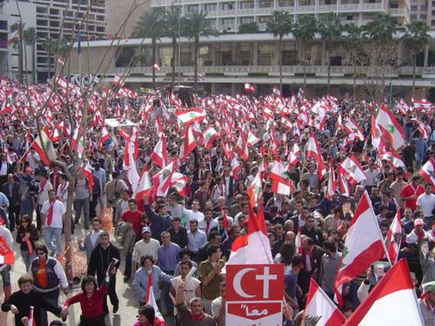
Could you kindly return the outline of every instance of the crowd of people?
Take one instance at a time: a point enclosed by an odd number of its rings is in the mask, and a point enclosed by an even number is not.
[[[435,325],[435,211],[434,176],[418,172],[425,164],[433,162],[435,153],[435,129],[434,108],[430,105],[407,105],[403,100],[391,106],[326,96],[320,99],[305,99],[302,92],[285,99],[277,93],[261,97],[217,95],[194,99],[195,110],[186,115],[183,101],[169,91],[142,96],[119,85],[116,92],[96,92],[83,99],[75,87],[58,85],[52,95],[48,85],[26,87],[3,79],[0,88],[0,98],[4,103],[0,112],[0,240],[15,251],[15,261],[20,255],[28,273],[18,279],[19,291],[11,293],[11,264],[0,264],[4,296],[2,310],[14,313],[16,325],[22,325],[33,317],[36,325],[48,326],[47,310],[65,320],[70,305],[81,303],[80,325],[106,325],[109,297],[113,314],[121,308],[116,287],[118,269],[122,269],[123,281],[134,290],[138,316],[135,326],[167,324],[163,320],[175,315],[176,325],[225,325],[225,265],[230,257],[234,240],[249,232],[247,227],[251,209],[263,210],[273,263],[284,265],[284,325],[301,325],[311,278],[315,279],[332,300],[336,291],[334,283],[344,249],[346,235],[361,197],[368,192],[382,235],[386,237],[395,216],[401,214],[402,233],[395,236],[400,244],[399,259],[403,257],[409,266],[425,325]],[[71,233],[84,228],[86,235],[78,240],[78,249],[86,252],[87,272],[82,277],[81,291],[59,303],[60,290],[68,294],[68,281],[63,265],[64,236],[69,200],[73,202]],[[345,284],[341,293],[344,300],[341,310],[347,317],[358,307],[392,265],[385,259],[375,263],[358,277]],[[403,144],[399,148],[387,137],[376,138],[376,114],[382,107],[389,111],[403,130]],[[45,132],[56,156],[46,163],[47,147],[42,153],[37,144]],[[359,179],[340,167],[350,156],[364,175]],[[102,213],[111,211],[113,229],[103,230]],[[278,187],[272,174],[278,165],[283,167],[280,177],[288,188]],[[63,101],[66,97],[76,99],[73,113]],[[39,104],[45,101],[44,118],[36,116]],[[339,184],[331,190],[331,180],[337,172]],[[312,139],[317,143],[318,157],[312,155]],[[107,126],[104,119],[113,119],[118,125]],[[85,100],[90,104],[86,112],[80,109]],[[82,144],[75,136],[82,132]],[[150,296],[154,298],[156,306],[151,305]]]

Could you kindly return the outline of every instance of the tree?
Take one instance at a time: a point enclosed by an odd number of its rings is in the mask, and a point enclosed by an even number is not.
[[[322,43],[322,66],[324,63],[324,58],[327,57],[328,75],[328,83],[327,90],[329,93],[330,83],[331,57],[331,50],[337,43],[340,39],[343,31],[343,27],[337,14],[333,13],[328,13],[321,16],[318,26],[318,31],[321,37]]]
[[[283,41],[283,37],[291,32],[292,28],[291,18],[290,14],[286,11],[282,10],[274,10],[272,13],[272,18],[267,23],[266,31],[273,34],[275,38],[278,37],[279,53],[279,60],[280,82],[280,90],[282,93],[282,82],[283,78],[282,73],[282,63]]]
[[[204,36],[207,37],[211,35],[215,35],[217,32],[209,26],[209,22],[206,18],[208,13],[203,11],[190,11],[186,16],[184,28],[185,33],[189,39],[194,39],[194,86],[195,92],[197,88],[198,68],[198,57],[200,36]]]
[[[20,82],[23,82],[23,34],[24,24],[20,21],[11,25],[10,28],[11,32],[15,33],[18,35],[13,39],[12,44],[13,48],[18,51],[18,77]]]
[[[412,97],[414,96],[415,86],[415,80],[416,60],[417,54],[422,51],[429,41],[429,39],[432,37],[428,34],[429,28],[425,21],[414,21],[405,25],[405,29],[404,34],[401,39],[409,50],[410,50],[412,58],[413,72]]]
[[[306,63],[307,65],[306,58],[306,46],[314,37],[317,31],[317,22],[314,16],[310,15],[301,15],[298,20],[293,26],[292,31],[291,31],[296,40],[299,45],[300,50],[299,55],[299,60],[303,63],[304,67],[304,89],[306,86]]]
[[[27,29],[24,32],[24,42],[27,46],[27,44],[31,46],[32,74],[32,81],[35,85],[36,83],[36,54],[36,42],[37,40],[36,29],[32,27]]]
[[[241,24],[239,27],[239,33],[241,34],[254,33],[258,33],[259,31],[259,27],[257,23],[255,22],[251,22],[249,23]]]
[[[58,41],[50,38],[47,38],[43,41],[42,46],[46,51],[48,55],[48,79],[52,78],[51,77],[51,66],[53,55],[55,55],[58,47]]]
[[[144,38],[151,38],[152,50],[152,65],[158,64],[156,51],[157,49],[157,42],[164,33],[165,24],[164,13],[160,10],[151,10],[153,11],[146,12],[141,18],[137,24],[133,33],[133,36]],[[155,73],[155,69],[153,67],[152,72],[152,80],[153,88],[156,89],[156,83],[155,81],[156,77]]]
[[[380,13],[376,15],[374,20],[363,26],[364,36],[368,39],[364,44],[362,55],[360,58],[362,65],[366,66],[364,82],[366,87],[367,96],[372,98],[373,100],[380,101],[384,99],[387,91],[391,84],[392,69],[396,65],[397,51],[397,43],[393,37],[398,29],[394,20],[389,14]]]
[[[179,8],[172,6],[170,10],[166,12],[165,19],[165,30],[166,30],[165,34],[172,38],[172,84],[176,83],[175,82],[176,68],[178,58],[177,51],[177,37],[179,37],[181,33],[181,28],[183,24],[184,17],[181,18]]]
[[[356,99],[356,65],[358,61],[358,55],[361,51],[364,40],[363,30],[355,24],[348,24],[344,26],[344,33],[341,37],[342,43],[347,51],[348,55],[348,60],[351,64],[353,68],[353,95]]]

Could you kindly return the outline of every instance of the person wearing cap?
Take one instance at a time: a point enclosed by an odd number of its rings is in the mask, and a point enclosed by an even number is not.
[[[152,257],[155,262],[157,262],[158,256],[158,251],[160,247],[159,241],[151,237],[151,231],[150,227],[146,226],[141,229],[142,240],[137,241],[135,245],[133,250],[132,259],[135,263],[139,265],[142,257],[147,255]],[[126,273],[125,277],[129,279],[128,275]]]
[[[424,228],[425,223],[424,223],[423,219],[419,218],[414,220],[414,228],[412,232],[406,236],[406,243],[411,244],[413,244],[426,238],[430,238],[430,234],[425,231]]]
[[[433,189],[433,187],[431,183],[426,183],[425,188],[425,192],[418,197],[417,202],[417,209],[422,211],[423,212],[424,220],[426,227],[425,229],[429,228],[432,224],[433,218],[433,212],[435,208],[435,194],[432,193]]]
[[[418,299],[418,303],[421,311],[425,326],[431,326],[435,325],[435,281],[422,284],[422,287],[425,294],[423,298]]]

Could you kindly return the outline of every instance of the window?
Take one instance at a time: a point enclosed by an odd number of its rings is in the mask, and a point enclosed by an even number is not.
[[[217,5],[215,4],[205,4],[204,6],[204,10],[208,12],[211,11],[216,11],[217,9]]]
[[[412,5],[411,7],[411,11],[417,11],[417,5]]]

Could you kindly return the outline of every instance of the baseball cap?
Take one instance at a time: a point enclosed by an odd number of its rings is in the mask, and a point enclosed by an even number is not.
[[[142,228],[141,232],[142,234],[147,233],[151,233],[151,231],[150,227],[145,226],[145,227]]]
[[[420,226],[425,224],[423,220],[424,219],[416,219],[414,222],[414,226]]]

